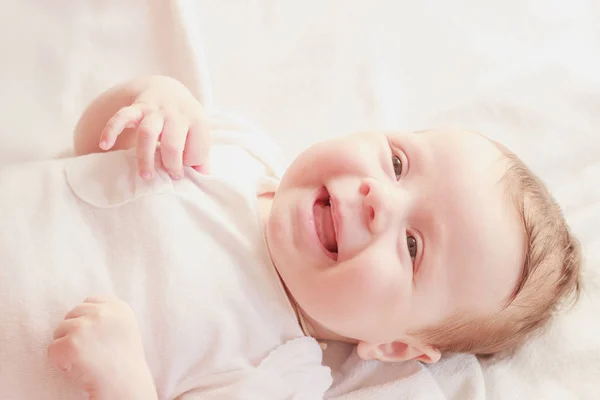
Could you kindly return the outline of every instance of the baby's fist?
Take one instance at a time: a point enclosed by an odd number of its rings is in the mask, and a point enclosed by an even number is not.
[[[78,382],[93,398],[100,397],[127,384],[127,380],[137,378],[141,375],[148,373],[140,334],[133,311],[124,301],[110,297],[89,298],[69,312],[55,331],[53,340],[48,349],[48,355],[52,363],[62,370],[71,378]]]

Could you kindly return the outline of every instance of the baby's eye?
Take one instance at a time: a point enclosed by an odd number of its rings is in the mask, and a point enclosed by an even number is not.
[[[416,239],[412,236],[408,236],[407,239],[407,245],[409,253],[410,256],[412,261],[414,261],[417,255],[417,243]]]
[[[396,180],[399,180],[401,176],[403,167],[401,159],[397,156],[396,155],[392,156],[392,162],[394,170],[395,176],[396,176]]]

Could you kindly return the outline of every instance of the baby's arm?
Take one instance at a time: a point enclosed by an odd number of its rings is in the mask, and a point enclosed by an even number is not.
[[[51,361],[66,374],[77,382],[92,400],[126,399],[131,400],[156,400],[157,396],[151,373],[146,362],[140,334],[133,311],[126,303],[114,298],[89,298],[67,314],[64,320],[54,332],[54,339],[48,349],[48,355]]]
[[[209,146],[209,136],[202,107],[187,88],[175,79],[164,76],[152,76],[134,79],[111,88],[100,95],[89,105],[76,125],[74,143],[76,155],[81,155],[109,150],[125,149],[135,147],[139,165],[140,174],[145,178],[151,178],[154,172],[154,159],[157,146],[160,142],[161,161],[166,170],[175,178],[183,176],[183,165],[199,168],[205,164]]]

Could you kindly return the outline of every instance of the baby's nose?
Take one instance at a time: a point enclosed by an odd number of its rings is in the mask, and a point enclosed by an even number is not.
[[[372,234],[376,234],[382,232],[389,222],[391,215],[391,200],[389,191],[386,186],[371,178],[365,178],[361,183],[359,190],[363,197],[363,207],[364,217],[366,220],[366,225]]]

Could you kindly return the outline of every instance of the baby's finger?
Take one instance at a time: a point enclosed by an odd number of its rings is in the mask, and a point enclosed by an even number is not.
[[[63,371],[68,372],[70,371],[72,367],[71,354],[72,350],[71,345],[67,337],[61,337],[50,344],[47,350],[47,355],[52,364],[53,364]]]
[[[94,304],[86,303],[82,303],[67,313],[64,318],[65,320],[69,319],[78,318],[85,315],[86,315],[97,312],[94,310],[98,307]]]
[[[189,129],[183,155],[183,165],[193,167],[197,170],[206,171],[206,164],[208,160],[208,155],[210,147],[210,136],[209,129],[206,122],[198,120],[191,125]]]
[[[84,304],[87,303],[93,304],[108,303],[113,301],[118,298],[112,295],[97,295],[95,296],[91,296],[87,297],[84,301]]]
[[[69,319],[65,319],[53,332],[53,339],[56,340],[65,336],[69,334],[77,332],[82,326],[85,322],[79,318],[74,317]]]
[[[161,140],[160,148],[162,161],[164,167],[173,179],[180,179],[183,175],[183,153],[187,136],[188,126],[183,122],[181,118],[173,117],[166,118]]]
[[[130,106],[122,108],[113,115],[106,124],[101,135],[99,145],[101,149],[108,150],[113,147],[118,137],[123,131],[126,128],[132,128],[138,125],[144,115],[142,106],[138,104],[134,104]]]
[[[145,179],[151,179],[154,173],[154,158],[159,137],[164,128],[164,118],[158,113],[149,113],[141,122],[138,127],[137,138],[137,148],[136,148],[139,171],[141,176]]]

